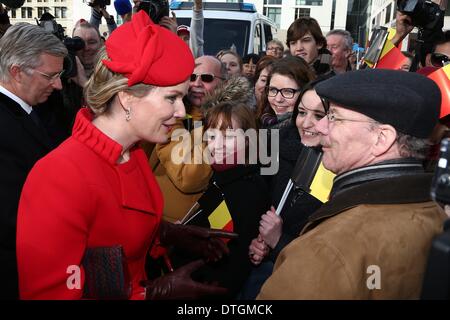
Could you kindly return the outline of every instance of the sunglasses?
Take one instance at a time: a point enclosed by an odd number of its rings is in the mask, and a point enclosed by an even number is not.
[[[438,68],[442,67],[446,65],[450,62],[450,58],[447,55],[439,53],[432,53],[431,56],[431,60],[430,58],[431,63],[434,67],[438,67]]]
[[[191,82],[195,82],[199,76],[201,80],[201,81],[205,83],[210,83],[215,80],[213,79],[216,78],[220,78],[218,79],[224,80],[223,78],[216,76],[212,74],[193,74],[195,73],[191,74],[190,79]]]

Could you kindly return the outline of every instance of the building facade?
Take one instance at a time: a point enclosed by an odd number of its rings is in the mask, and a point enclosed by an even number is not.
[[[89,21],[91,13],[91,7],[88,6],[86,0],[25,0],[25,1],[22,7],[17,9],[11,9],[9,13],[11,23],[13,24],[17,22],[25,22],[33,24],[36,24],[36,19],[39,20],[44,12],[49,12],[54,16],[56,20],[64,29],[67,35],[70,36],[74,25],[78,20],[82,18]],[[114,6],[111,5],[107,7],[107,12],[116,17],[117,22],[117,15]],[[103,18],[100,30],[102,32],[107,31],[106,23]]]
[[[324,34],[333,29],[346,29],[347,23],[347,14],[349,7],[349,2],[353,4],[353,0],[248,0],[243,2],[248,2],[254,4],[258,12],[263,14],[275,21],[279,28],[277,36],[281,41],[285,42],[287,29],[294,20],[300,17],[306,16],[315,18],[321,27]],[[44,12],[49,12],[54,15],[58,23],[62,25],[68,35],[70,35],[74,25],[81,18],[89,20],[91,9],[87,4],[87,0],[25,0],[24,4],[21,8],[10,11],[11,23],[24,22],[35,23],[35,18],[39,19]],[[107,7],[108,13],[114,16],[120,24],[120,19],[117,15],[113,5]],[[101,34],[107,30],[104,19],[100,29]],[[216,2],[238,2],[238,0],[212,0]]]

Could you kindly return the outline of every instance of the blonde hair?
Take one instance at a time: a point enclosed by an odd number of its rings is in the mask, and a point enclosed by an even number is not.
[[[84,89],[84,94],[87,105],[93,111],[95,115],[100,115],[108,112],[113,101],[117,94],[122,91],[137,97],[142,97],[149,93],[153,88],[153,86],[141,83],[129,87],[127,78],[121,74],[110,71],[102,62],[102,60],[109,60],[105,48],[102,48],[99,53],[99,58],[92,75],[89,79]]]

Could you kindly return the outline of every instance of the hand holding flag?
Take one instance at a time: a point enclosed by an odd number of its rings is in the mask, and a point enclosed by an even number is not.
[[[238,234],[221,230],[198,227],[199,226],[175,224],[163,221],[160,227],[160,240],[163,245],[173,245],[187,252],[196,256],[205,258],[207,262],[212,261],[218,261],[225,254],[229,254],[229,250],[226,244],[220,238],[230,239],[234,239],[238,237]]]

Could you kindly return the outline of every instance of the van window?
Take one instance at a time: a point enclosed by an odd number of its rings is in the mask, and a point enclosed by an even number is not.
[[[269,41],[273,40],[273,37],[272,28],[269,24],[263,23],[264,29],[265,43],[266,45]],[[266,47],[265,49],[267,49]]]
[[[258,54],[262,51],[262,47],[261,38],[262,40],[261,26],[259,22],[260,21],[258,21],[255,26],[254,39],[254,48],[253,53]]]
[[[229,49],[234,45],[238,54],[242,56],[247,53],[249,44],[247,39],[250,37],[250,21],[238,20],[216,19],[211,19],[205,18],[204,23],[204,51],[205,55],[214,55],[224,49]],[[190,18],[177,18],[178,25],[190,25]]]

